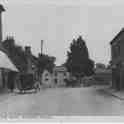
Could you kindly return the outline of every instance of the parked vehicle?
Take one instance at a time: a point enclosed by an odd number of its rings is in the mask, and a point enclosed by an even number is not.
[[[18,83],[18,88],[20,91],[21,92],[25,92],[25,91],[34,89],[35,91],[36,92],[40,90],[40,82],[39,81],[35,79],[33,74],[22,74],[19,76],[20,80]]]

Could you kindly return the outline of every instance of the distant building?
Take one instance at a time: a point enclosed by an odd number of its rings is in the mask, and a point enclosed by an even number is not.
[[[112,87],[115,89],[119,90],[124,89],[124,28],[123,28],[110,43],[111,45],[111,60],[112,76]]]
[[[56,66],[55,68],[54,66],[53,72],[53,76],[55,84],[55,85],[60,86],[65,86],[66,84],[65,79],[68,79],[69,77],[69,73],[66,68],[67,67],[61,66]]]
[[[66,85],[65,79],[68,79],[69,77],[69,72],[67,72],[67,69],[63,66],[56,66],[53,68],[53,72],[52,73],[47,70],[44,70],[42,74],[42,83],[44,86],[51,87],[61,87],[62,85],[62,87]]]
[[[55,85],[53,80],[53,76],[52,73],[47,70],[44,70],[42,74],[42,85],[46,87],[54,87]]]

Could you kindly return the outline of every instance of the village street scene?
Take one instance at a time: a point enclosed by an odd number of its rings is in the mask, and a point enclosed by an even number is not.
[[[98,44],[96,42],[96,47],[92,45],[89,47],[88,43],[80,29],[77,33],[77,37],[69,37],[71,42],[68,42],[68,48],[65,50],[61,43],[58,40],[61,34],[63,37],[67,35],[66,30],[64,33],[64,23],[66,19],[63,19],[65,14],[68,7],[64,10],[63,9],[58,11],[55,10],[51,7],[49,12],[45,14],[48,14],[52,9],[55,13],[55,16],[60,17],[57,21],[55,17],[57,27],[51,29],[54,24],[53,20],[46,16],[42,16],[43,11],[37,15],[41,18],[42,22],[38,21],[36,26],[28,22],[28,27],[22,18],[26,18],[23,14],[19,14],[19,17],[16,17],[15,10],[12,11],[13,6],[17,6],[16,9],[18,12],[23,10],[22,5],[19,9],[19,4],[17,5],[13,3],[9,4],[1,3],[0,6],[0,118],[12,117],[15,118],[21,115],[27,118],[33,118],[36,116],[42,116],[40,117],[49,116],[117,116],[124,115],[124,30],[123,25],[119,31],[112,35],[111,40],[108,39],[107,46],[111,48],[106,52],[105,46],[102,46],[102,42]],[[24,33],[29,32],[25,35],[29,34],[27,37],[31,36],[32,40],[35,36],[35,32],[31,31],[36,28],[37,32],[40,23],[45,23],[40,27],[46,33],[40,32],[37,36],[39,35],[39,41],[22,42],[25,40],[25,36],[21,35],[15,35],[19,33],[11,32],[12,28],[13,29],[22,30],[21,27],[24,28]],[[35,10],[36,8],[32,9],[30,4],[27,5],[25,4],[24,8],[29,16],[27,19],[33,17],[31,10]],[[104,57],[104,55],[108,56],[107,61],[103,61]],[[51,37],[51,42],[49,38],[46,38],[47,32]],[[20,29],[17,28],[17,26],[23,24],[24,22],[24,27],[20,26]],[[95,50],[97,51],[97,48],[99,52],[92,56]],[[100,54],[104,48],[105,50],[105,54]],[[97,55],[101,56],[102,59],[97,59]],[[68,24],[77,25],[73,23],[69,21]],[[14,29],[14,23],[18,23],[18,24]],[[48,20],[48,27],[43,25],[47,23]],[[83,29],[80,25],[80,23],[83,23],[81,19],[79,26]],[[52,42],[52,40],[56,40],[56,43]],[[70,14],[70,10],[66,12]],[[71,15],[73,18],[73,10]],[[94,47],[94,51],[90,48]],[[57,62],[60,58],[61,62]],[[56,36],[53,39],[52,35]],[[38,6],[43,9],[41,5]],[[19,23],[18,18],[20,18],[20,22]],[[71,26],[69,30],[72,31]],[[37,54],[34,53],[36,49]],[[14,17],[10,14],[13,13]],[[61,55],[64,54],[65,58]],[[69,27],[65,26],[65,28],[69,28]],[[56,29],[55,33],[53,29]],[[111,32],[113,31],[111,28]]]

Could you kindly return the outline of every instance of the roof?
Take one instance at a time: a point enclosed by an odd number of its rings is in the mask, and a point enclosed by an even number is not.
[[[121,29],[121,30],[114,38],[110,43],[111,45],[114,41],[115,42],[116,39],[121,36],[124,32],[124,28]]]
[[[3,51],[0,51],[0,68],[4,68],[10,70],[17,72],[19,71],[9,58]]]

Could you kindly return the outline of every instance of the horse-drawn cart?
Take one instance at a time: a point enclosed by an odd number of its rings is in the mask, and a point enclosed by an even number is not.
[[[38,80],[36,80],[33,74],[20,74],[19,76],[18,89],[21,91],[19,92],[24,92],[28,90],[35,90],[36,93],[39,89],[40,91],[40,84]]]

